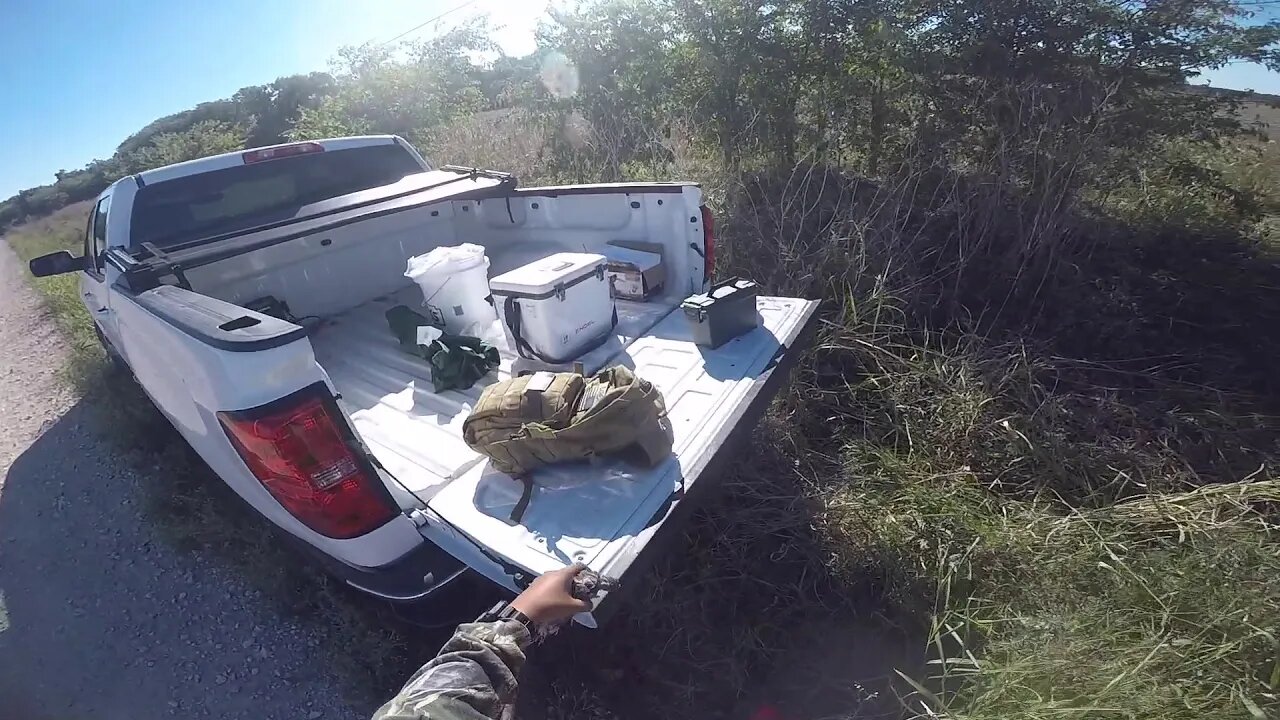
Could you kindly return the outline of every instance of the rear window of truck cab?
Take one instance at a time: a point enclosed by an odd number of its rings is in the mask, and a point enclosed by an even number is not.
[[[139,187],[133,205],[130,231],[132,248],[148,242],[160,248],[227,233],[236,232],[294,217],[302,207],[323,200],[386,185],[423,170],[413,155],[396,143],[302,154],[201,173]]]

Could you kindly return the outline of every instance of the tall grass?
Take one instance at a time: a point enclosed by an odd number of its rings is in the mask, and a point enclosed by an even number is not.
[[[786,408],[797,470],[814,468],[805,486],[820,510],[812,519],[821,539],[812,567],[849,595],[875,597],[876,614],[923,632],[930,658],[925,668],[898,667],[904,704],[911,715],[970,717],[1263,717],[1280,709],[1280,608],[1275,603],[1280,557],[1275,517],[1276,391],[1264,359],[1280,348],[1275,332],[1280,271],[1264,238],[1264,213],[1239,210],[1249,192],[1265,204],[1256,180],[1275,169],[1262,164],[1221,182],[1234,190],[1201,199],[1223,222],[1209,238],[1193,223],[1115,225],[1107,207],[1051,205],[992,187],[1003,183],[909,167],[874,181],[811,165],[747,179],[731,206],[728,256],[735,266],[780,288],[825,296],[827,329]]]
[[[1211,487],[1185,493],[1149,496],[1102,510],[1062,515],[1049,512],[1000,516],[1008,523],[1002,532],[1027,538],[1019,556],[1028,571],[1017,586],[972,593],[974,566],[965,554],[941,575],[939,594],[945,600],[929,632],[938,658],[929,676],[933,690],[920,684],[910,704],[921,718],[943,713],[964,718],[1057,717],[1061,716],[1194,718],[1213,717],[1265,718],[1275,711],[1280,672],[1280,650],[1274,634],[1280,615],[1273,600],[1280,591],[1275,544],[1277,526],[1260,508],[1275,503],[1280,486],[1273,480]]]
[[[69,350],[69,360],[66,369],[67,379],[83,393],[92,388],[103,358],[102,350],[94,334],[92,322],[84,308],[77,274],[70,274],[44,278],[30,278],[65,335]],[[85,225],[92,203],[85,202],[71,205],[45,218],[33,221],[8,232],[4,237],[23,263],[33,258],[65,249],[78,256],[83,254]]]

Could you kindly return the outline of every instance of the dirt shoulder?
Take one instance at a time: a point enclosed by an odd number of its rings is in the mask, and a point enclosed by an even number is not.
[[[6,420],[0,427],[0,696],[9,715],[35,720],[93,715],[105,719],[210,716],[225,718],[345,718],[367,716],[372,708],[352,705],[342,698],[341,681],[325,658],[319,639],[299,622],[280,615],[261,593],[205,557],[182,553],[161,541],[140,510],[138,469],[121,458],[100,434],[101,415],[64,385],[61,371],[66,353],[65,342],[22,275],[24,269],[7,244],[0,242],[0,402]]]
[[[34,292],[20,275],[26,271],[6,243],[0,243],[0,349],[0,403],[6,420],[0,428],[0,467],[8,467],[39,433],[42,427],[73,404],[75,398],[62,381],[61,372],[64,355],[60,334]]]

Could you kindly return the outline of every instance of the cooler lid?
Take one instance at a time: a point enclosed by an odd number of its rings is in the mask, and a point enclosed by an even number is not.
[[[489,281],[491,291],[497,294],[516,295],[540,295],[552,292],[557,285],[566,284],[592,273],[607,260],[603,255],[590,253],[565,253],[554,254],[497,276]]]

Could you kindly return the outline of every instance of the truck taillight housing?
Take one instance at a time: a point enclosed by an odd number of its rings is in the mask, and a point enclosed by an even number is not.
[[[704,283],[710,283],[713,277],[716,259],[716,248],[715,225],[714,217],[711,211],[706,205],[701,205],[701,212],[704,240],[704,248],[703,252],[704,262]]]
[[[384,525],[397,514],[396,506],[367,459],[324,383],[317,383],[284,398],[252,410],[218,413],[218,417],[229,439],[252,473],[284,508],[308,527],[325,536],[341,539],[356,537]]]
[[[242,153],[242,159],[245,164],[249,164],[299,155],[324,152],[324,146],[314,142],[303,142],[252,150]]]

